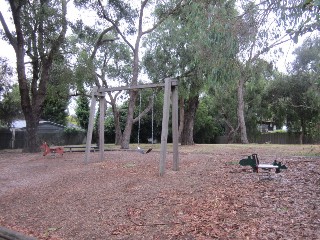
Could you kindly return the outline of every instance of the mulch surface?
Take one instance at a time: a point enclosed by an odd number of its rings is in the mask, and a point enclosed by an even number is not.
[[[92,153],[90,163],[84,165],[84,153],[67,153],[62,157],[42,156],[41,153],[34,154],[0,151],[0,225],[38,239],[67,239],[193,239],[320,239],[320,146],[242,145],[196,145],[188,147],[180,147],[180,171],[172,171],[172,153],[168,152],[166,171],[164,177],[159,177],[159,151],[153,151],[145,155],[135,152],[109,151],[105,153],[105,161],[98,161],[99,153]],[[252,173],[250,167],[243,167],[237,164],[239,160],[253,153],[258,153],[262,163],[271,163],[276,159],[286,164],[288,169],[279,174],[271,173],[271,180],[265,178],[260,174]]]

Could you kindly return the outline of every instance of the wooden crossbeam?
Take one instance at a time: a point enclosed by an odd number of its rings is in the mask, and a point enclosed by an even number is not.
[[[159,171],[159,175],[163,176],[165,171],[166,161],[167,147],[168,129],[170,109],[170,105],[172,105],[172,126],[173,130],[172,134],[173,142],[173,170],[178,172],[179,168],[178,136],[178,82],[176,79],[166,78],[165,83],[147,84],[132,86],[127,86],[108,88],[100,88],[94,87],[92,91],[92,97],[91,99],[90,114],[87,135],[87,139],[84,163],[89,163],[89,156],[91,147],[92,135],[93,131],[94,117],[96,101],[99,100],[100,107],[99,130],[100,134],[99,143],[99,153],[100,160],[104,160],[104,132],[105,96],[105,92],[109,92],[127,90],[134,90],[150,88],[160,88],[160,87],[165,89],[164,93],[163,116],[162,122],[161,145],[160,156]]]
[[[97,90],[97,93],[111,92],[115,91],[132,90],[136,90],[148,88],[154,88],[165,87],[165,83],[155,83],[153,84],[144,84],[133,86],[123,86],[119,87],[103,88],[102,87]],[[171,86],[176,86],[178,85],[178,81],[176,80],[171,80]]]

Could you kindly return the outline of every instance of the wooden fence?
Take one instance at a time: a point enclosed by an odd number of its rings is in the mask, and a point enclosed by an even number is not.
[[[86,135],[85,137],[85,132],[81,132],[69,133],[67,134],[62,131],[58,131],[60,132],[44,132],[38,133],[38,138],[41,143],[43,141],[45,141],[49,143],[47,144],[54,145],[74,145],[81,144],[85,143]],[[0,149],[21,149],[24,147],[25,137],[25,131],[15,131],[14,135],[13,136],[13,132],[8,129],[0,129]]]
[[[266,144],[266,143],[273,144],[300,144],[300,133],[287,133],[289,132],[283,133],[276,132],[274,133],[262,133],[256,136],[249,136],[249,142],[251,143]],[[227,142],[227,137],[225,136],[219,136],[215,138],[215,143],[220,144],[226,144]],[[312,139],[311,137],[305,137],[304,140],[304,144],[312,144],[319,143],[319,140]]]

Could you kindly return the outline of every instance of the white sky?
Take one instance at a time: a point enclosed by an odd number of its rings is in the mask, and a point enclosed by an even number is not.
[[[296,47],[297,45],[296,45],[291,42],[281,45],[281,47],[284,53],[282,57],[276,61],[276,65],[278,69],[282,72],[286,72],[286,66],[291,63],[291,62],[293,58],[292,52]],[[1,39],[0,40],[0,56],[8,58],[11,65],[15,67],[15,54],[13,49],[11,45],[10,45],[5,41]],[[10,19],[10,13],[6,10],[8,9],[8,5],[9,4],[4,1],[0,1],[0,8],[3,15],[6,20]],[[80,17],[83,17],[83,13],[80,12],[80,16],[79,17],[79,13],[76,9],[71,11],[70,13],[70,9],[68,13],[68,18],[71,20],[75,20]],[[91,24],[94,24],[95,13],[90,13],[88,14],[86,10],[86,15],[85,20],[87,24],[91,22]],[[272,56],[266,56],[264,57],[266,60],[270,60]],[[301,41],[300,39],[298,45],[303,41]],[[2,25],[0,28],[2,29]]]
[[[280,72],[286,72],[286,66],[292,61],[293,57],[291,53],[295,47],[292,43],[287,43],[280,47],[282,47],[284,53],[282,57],[276,61],[276,65]],[[96,13],[86,11],[84,12],[80,12],[75,8],[71,9],[70,7],[68,10],[67,16],[69,20],[74,21],[79,18],[85,18],[85,23],[92,26],[95,22]],[[15,69],[16,58],[15,57],[15,53],[12,46],[5,41],[0,38],[0,56],[8,59],[11,66]],[[10,24],[8,20],[11,19],[11,14],[8,10],[9,8],[9,4],[2,0],[0,3],[0,8],[3,15],[8,24]],[[70,102],[68,110],[69,110],[69,114],[75,114],[74,110],[76,105],[73,98]],[[273,56],[264,56],[265,60],[270,60]],[[2,26],[0,26],[0,29],[2,29]],[[8,26],[12,28],[13,30],[12,26]],[[142,78],[146,78],[145,76]]]
[[[281,47],[284,53],[283,56],[276,61],[276,67],[282,72],[286,72],[286,68],[291,62],[293,58],[292,51],[297,47],[291,42],[284,44]],[[85,15],[85,20],[86,24],[91,25],[95,24],[95,17],[96,13],[91,12],[91,13],[86,10],[85,12],[80,12],[75,8],[72,9],[70,8],[67,16],[69,20],[76,20],[78,17],[83,19]],[[0,56],[8,59],[11,66],[15,69],[15,64],[16,60],[15,57],[15,53],[12,46],[5,41],[0,38]],[[0,0],[0,8],[3,15],[8,24],[9,24],[8,20],[11,19],[11,15],[9,11],[8,12],[9,5],[6,1]],[[69,107],[69,113],[74,115],[75,102],[71,100]],[[263,57],[268,61],[272,59],[272,55],[268,55]],[[299,40],[299,44],[303,41]],[[0,30],[2,27],[0,24]],[[12,27],[11,25],[11,29],[13,29]]]

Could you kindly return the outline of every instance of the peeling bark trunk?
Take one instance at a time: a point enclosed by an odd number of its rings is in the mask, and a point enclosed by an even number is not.
[[[121,145],[122,150],[123,149],[129,149],[129,146],[132,129],[134,112],[135,106],[135,102],[137,95],[137,91],[131,91],[130,96],[128,110],[127,115],[127,119],[125,129],[123,133]]]
[[[115,133],[115,145],[120,145],[122,140],[122,134],[120,122],[120,113],[117,107],[116,103],[116,99],[118,94],[117,93],[115,97],[111,96],[113,95],[109,92],[108,93],[110,100],[110,102],[109,102],[111,106],[113,114],[114,121]]]
[[[139,19],[138,34],[136,39],[135,46],[132,48],[133,52],[133,62],[132,67],[133,73],[131,82],[131,86],[133,86],[137,85],[138,81],[139,71],[139,50],[141,38],[143,34],[142,30],[142,26],[143,14],[144,8],[147,2],[142,2],[141,5]],[[129,101],[127,115],[127,119],[124,131],[122,137],[121,148],[124,149],[129,149],[129,146],[132,129],[134,113],[136,99],[137,97],[137,91],[135,90],[131,90],[129,96]]]
[[[301,121],[301,130],[299,138],[299,142],[300,144],[304,144],[305,143],[306,129],[305,122],[302,118],[300,121]]]
[[[244,79],[242,78],[241,77],[238,83],[237,95],[238,99],[238,105],[237,112],[239,125],[240,129],[240,133],[241,143],[245,144],[249,143],[247,136],[246,126],[244,112],[245,105],[244,100]]]
[[[120,125],[120,115],[118,110],[117,110],[112,114],[114,114],[115,128],[115,145],[120,145],[122,140],[122,133]]]
[[[181,136],[181,145],[193,145],[194,143],[193,137],[194,129],[194,123],[196,111],[198,107],[199,101],[199,97],[197,94],[196,96],[189,98],[189,100],[187,102],[188,105],[186,110],[185,112],[184,125]]]
[[[179,118],[180,116],[179,125],[178,135],[179,137],[179,143],[181,143],[181,139],[182,131],[184,127],[184,117],[185,119],[184,114],[184,97],[180,97],[179,100]]]

